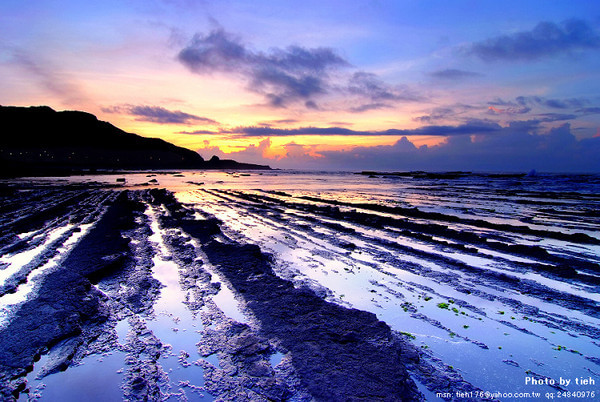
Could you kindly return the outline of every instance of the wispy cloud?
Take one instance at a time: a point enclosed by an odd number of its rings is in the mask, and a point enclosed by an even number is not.
[[[386,109],[391,107],[393,106],[387,103],[367,103],[358,106],[352,107],[349,110],[354,113],[361,113],[373,110],[377,110]]]
[[[196,130],[192,131],[185,131],[179,132],[180,134],[195,135],[211,135],[218,134],[220,133],[216,131],[206,130]]]
[[[547,122],[564,121],[576,119],[578,116],[574,114],[562,113],[542,113],[537,115],[543,122]]]
[[[10,61],[16,65],[23,71],[32,76],[40,85],[43,88],[53,96],[61,100],[62,104],[73,105],[80,105],[88,102],[88,97],[84,92],[79,84],[67,74],[61,71],[47,60],[43,60],[38,56],[16,49],[8,49],[11,56]]]
[[[589,104],[591,102],[587,99],[583,98],[555,99],[550,98],[550,99],[537,96],[520,96],[515,99],[520,105],[535,104],[555,109],[581,108]]]
[[[600,114],[600,107],[586,107],[588,108],[584,108],[576,110],[577,113],[588,114]]]
[[[266,121],[258,123],[258,125],[263,126],[270,126],[283,124],[284,125],[289,124],[298,123],[298,119],[280,119],[276,120]]]
[[[206,35],[196,34],[188,45],[178,53],[178,60],[195,73],[231,72],[240,74],[249,80],[249,90],[263,94],[267,98],[270,105],[277,107],[284,107],[290,102],[298,100],[309,102],[314,95],[326,93],[329,88],[327,77],[330,70],[350,65],[331,48],[322,47],[309,49],[298,46],[290,46],[284,49],[274,49],[267,53],[254,51],[245,46],[239,38],[219,28]]]
[[[498,98],[488,102],[488,113],[491,115],[499,114],[514,115],[523,115],[528,114],[533,118],[543,122],[548,122],[572,120],[584,115],[595,114],[600,113],[600,108],[592,106],[592,100],[583,97],[579,98],[548,98],[537,96],[518,96],[513,100],[505,100]]]
[[[321,109],[317,99],[327,94],[346,99],[351,98],[357,106],[350,106],[349,110],[359,112],[388,107],[395,102],[410,101],[422,101],[423,97],[405,86],[388,84],[372,73],[361,71],[351,71],[351,64],[335,50],[329,47],[307,48],[295,45],[284,48],[274,48],[266,52],[254,50],[239,37],[227,32],[222,28],[217,28],[206,34],[196,34],[187,46],[180,51],[177,57],[179,61],[193,72],[200,74],[208,74],[217,72],[237,75],[246,80],[248,90],[263,95],[268,105],[278,108],[284,108],[296,103],[302,104],[308,109]]]
[[[521,114],[527,114],[532,110],[531,107],[511,104],[502,105],[505,107],[496,107],[499,105],[493,105],[493,104],[488,107],[488,111],[492,114],[506,114],[510,115]]]
[[[446,69],[434,71],[429,73],[430,76],[437,79],[448,80],[460,80],[477,77],[483,75],[475,72],[457,69]]]
[[[476,56],[487,62],[503,61],[532,61],[552,56],[584,50],[595,50],[600,49],[600,36],[597,31],[584,20],[572,19],[558,24],[551,22],[541,22],[529,31],[523,31],[499,36],[482,41],[474,43],[465,49],[466,53]]]
[[[413,92],[405,86],[392,86],[379,79],[375,74],[367,72],[360,71],[353,74],[348,83],[348,91],[353,94],[362,96],[375,101],[385,102],[386,101],[422,101],[423,97]]]
[[[414,121],[426,124],[431,124],[443,121],[464,119],[467,116],[471,116],[466,120],[472,119],[478,112],[485,111],[485,107],[458,103],[456,104],[437,107],[430,109],[427,114],[420,116],[414,117],[413,120]]]
[[[494,122],[483,120],[473,120],[464,124],[455,126],[430,125],[412,129],[391,129],[379,131],[364,131],[354,130],[343,127],[313,127],[287,128],[276,128],[268,126],[259,126],[237,127],[232,129],[215,131],[211,134],[224,134],[245,137],[273,137],[308,136],[452,136],[491,133],[500,130],[501,126]],[[197,131],[188,132],[185,131],[180,134],[208,134],[204,131],[199,132]]]
[[[208,118],[194,115],[177,110],[173,112],[162,107],[156,106],[124,105],[120,106],[115,106],[101,109],[106,113],[115,113],[126,114],[136,116],[138,121],[146,121],[161,124],[186,124],[186,125],[198,123],[211,125],[215,125],[219,124],[215,120]]]

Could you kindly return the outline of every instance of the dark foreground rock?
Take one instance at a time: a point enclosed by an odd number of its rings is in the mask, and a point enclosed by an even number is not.
[[[93,287],[92,283],[99,278],[118,270],[123,270],[132,260],[128,250],[128,242],[121,237],[121,231],[133,225],[133,211],[140,206],[128,200],[127,194],[122,192],[97,223],[72,251],[62,263],[60,269],[48,274],[38,292],[38,296],[24,303],[7,326],[0,331],[0,396],[5,399],[17,394],[25,387],[25,382],[20,380],[32,367],[35,360],[53,346],[64,340],[76,337],[93,327],[100,325],[108,319],[110,315],[103,302],[104,295]],[[58,369],[66,369],[69,361],[73,356],[78,343],[84,340],[74,340],[70,342],[72,353],[68,353]]]

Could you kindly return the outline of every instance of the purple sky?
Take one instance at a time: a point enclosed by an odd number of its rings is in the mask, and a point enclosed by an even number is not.
[[[600,3],[591,1],[530,1],[479,2],[475,1],[250,1],[133,0],[96,2],[68,1],[29,2],[6,0],[0,4],[0,105],[48,105],[58,110],[75,109],[87,111],[130,132],[166,140],[199,151],[206,159],[212,155],[284,168],[408,170],[458,170],[600,172]]]

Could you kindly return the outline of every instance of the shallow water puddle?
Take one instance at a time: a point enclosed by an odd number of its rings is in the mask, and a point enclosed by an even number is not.
[[[598,364],[586,358],[598,356],[599,345],[592,337],[600,322],[593,310],[599,294],[592,280],[550,278],[535,268],[536,257],[526,257],[475,241],[464,245],[477,248],[478,253],[457,249],[458,240],[448,240],[424,230],[425,237],[390,227],[374,228],[366,219],[364,225],[337,220],[329,209],[320,209],[319,204],[344,211],[355,209],[348,205],[336,207],[325,201],[368,202],[372,208],[378,205],[398,206],[445,214],[434,219],[405,218],[410,222],[442,225],[457,231],[474,233],[497,242],[538,246],[561,258],[600,262],[599,246],[558,240],[556,234],[542,232],[583,233],[599,239],[596,216],[585,212],[598,210],[597,190],[575,190],[567,179],[564,188],[545,178],[511,180],[474,176],[469,178],[435,180],[416,178],[370,178],[354,175],[315,175],[268,172],[260,179],[208,172],[200,179],[216,189],[199,190],[181,182],[192,178],[188,172],[183,175],[164,175],[159,178],[173,190],[187,190],[176,196],[197,211],[196,220],[211,214],[222,220],[223,235],[243,243],[253,243],[273,255],[275,273],[299,286],[307,286],[326,300],[372,312],[430,356],[452,366],[468,381],[486,391],[531,391],[524,386],[526,376],[575,378],[598,373]],[[165,345],[158,363],[169,376],[161,386],[166,398],[195,398],[194,386],[202,386],[203,371],[196,363],[207,361],[219,369],[219,356],[215,353],[203,359],[196,352],[203,326],[187,307],[194,305],[196,292],[182,291],[180,276],[192,287],[186,266],[164,243],[172,244],[166,236],[187,237],[180,229],[161,230],[157,222],[168,210],[154,207],[147,212],[158,254],[154,261],[153,275],[164,285],[156,302],[153,314],[135,322],[123,320],[116,324],[117,341],[126,346],[128,335],[140,337],[139,322]],[[199,314],[219,330],[216,307],[236,321],[248,322],[241,297],[218,274],[218,261],[203,265],[222,286],[214,297],[208,296]],[[84,365],[112,377],[111,358],[124,365],[120,351],[97,362],[98,356],[88,356],[81,365],[69,368],[67,373],[85,372]],[[20,239],[32,238],[31,247],[48,243],[48,233],[21,233]],[[1,264],[0,276],[14,269],[29,269],[15,260]],[[288,357],[276,352],[270,358],[272,367],[287,361]],[[361,213],[405,219],[399,214],[387,214],[364,208]],[[593,264],[579,269],[587,275],[596,275]],[[59,373],[47,377],[50,383],[67,375]],[[485,222],[514,226],[485,228]],[[519,233],[523,227],[539,230],[533,233]],[[314,201],[300,199],[296,196],[314,197]],[[520,280],[512,280],[497,274],[505,274]],[[594,195],[586,198],[581,191]],[[555,391],[544,386],[542,391]],[[205,256],[195,256],[206,262]]]
[[[285,356],[283,353],[279,352],[276,352],[272,354],[269,359],[271,366],[274,368],[281,363],[281,362]]]
[[[228,317],[233,319],[238,322],[243,323],[248,323],[248,319],[241,310],[239,303],[235,298],[234,294],[226,283],[222,279],[219,275],[215,275],[215,271],[211,271],[208,267],[207,271],[211,272],[211,275],[215,276],[216,278],[222,285],[218,293],[212,297],[212,299],[220,310]]]
[[[120,387],[123,377],[123,368],[125,353],[118,351],[114,351],[102,355],[94,354],[87,357],[78,365],[69,367],[67,371],[49,375],[41,379],[36,378],[48,360],[48,355],[43,356],[35,365],[34,371],[27,376],[28,384],[31,391],[28,397],[30,401],[40,400],[74,402],[80,402],[84,394],[86,401],[99,401],[120,400],[124,397]],[[21,394],[20,400],[24,400],[25,396]]]
[[[168,250],[162,239],[162,231],[159,227],[157,219],[153,211],[147,211],[153,233],[148,239],[157,245],[158,253],[153,259],[154,265],[152,269],[153,277],[160,281],[163,286],[160,290],[160,295],[153,307],[155,316],[146,319],[146,325],[161,342],[167,353],[163,353],[159,362],[170,380],[161,391],[166,393],[177,391],[177,395],[172,397],[182,398],[181,393],[189,400],[213,400],[209,394],[200,395],[193,390],[203,386],[204,382],[202,366],[194,363],[201,357],[198,353],[196,345],[200,340],[198,331],[202,330],[203,326],[197,314],[192,312],[185,303],[191,296],[189,292],[183,291],[179,282],[179,266],[170,259]],[[180,385],[185,381],[185,386]]]
[[[202,368],[196,361],[202,357],[198,354],[196,345],[200,340],[199,330],[203,328],[200,319],[184,304],[190,297],[181,288],[179,281],[179,266],[169,259],[167,249],[162,239],[161,233],[154,215],[150,213],[152,233],[150,240],[156,244],[158,253],[153,259],[152,276],[163,284],[160,294],[153,307],[154,314],[143,318],[145,326],[162,343],[163,347],[158,363],[166,375],[165,380],[160,383],[163,400],[187,400],[210,401],[215,399],[203,390],[204,381]],[[86,399],[102,401],[111,400],[120,400],[124,397],[121,385],[124,380],[123,374],[129,366],[126,362],[127,353],[118,349],[125,350],[129,337],[136,334],[127,318],[117,322],[115,326],[117,341],[121,346],[107,354],[101,355],[93,354],[83,359],[81,363],[70,367],[64,372],[49,375],[41,380],[35,379],[53,352],[42,357],[28,377],[32,397],[37,398],[41,395],[44,400],[81,401],[81,395],[90,395]]]

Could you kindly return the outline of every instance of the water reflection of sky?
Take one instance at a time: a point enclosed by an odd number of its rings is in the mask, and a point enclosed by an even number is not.
[[[523,381],[527,370],[554,378],[587,374],[589,365],[579,353],[594,355],[598,349],[587,336],[574,336],[570,330],[553,329],[543,320],[532,321],[508,302],[514,300],[539,309],[545,314],[567,318],[594,326],[600,324],[598,320],[576,311],[478,279],[476,275],[450,269],[441,264],[398,251],[392,252],[369,242],[369,238],[381,239],[432,254],[436,254],[467,265],[510,275],[579,296],[595,299],[589,288],[579,287],[532,272],[523,273],[511,267],[512,262],[531,263],[530,259],[499,252],[484,250],[476,255],[459,252],[412,239],[388,229],[370,229],[346,222],[337,222],[354,230],[354,234],[347,235],[310,221],[330,222],[329,218],[288,208],[282,212],[289,218],[282,222],[266,213],[248,213],[243,204],[235,205],[235,194],[194,191],[178,193],[179,199],[223,220],[223,229],[246,236],[246,240],[260,245],[263,250],[274,253],[277,263],[285,271],[292,272],[297,284],[314,282],[333,292],[330,300],[374,313],[394,329],[409,332],[415,336],[414,344],[425,347],[447,364],[454,366],[469,381],[485,390],[514,391],[530,391]],[[446,213],[464,210],[466,204],[473,212],[468,216],[496,223],[524,224],[516,218],[523,211],[533,212],[535,207],[528,204],[506,205],[507,198],[494,199],[485,193],[487,188],[474,186],[476,193],[471,201],[460,203],[469,194],[436,194],[427,198],[425,186],[417,187],[412,183],[401,188],[407,192],[402,201],[423,209]],[[374,202],[391,203],[402,184],[389,181],[370,196],[367,187],[373,183],[351,176],[362,193],[348,191],[343,180],[337,181],[338,191],[319,186],[297,190],[281,187],[277,189],[295,195],[307,195],[353,202]],[[403,267],[404,262],[422,266],[441,275],[452,273],[454,285],[463,285],[475,291],[482,291],[492,299],[481,297],[476,293],[467,294],[438,279],[410,272]],[[331,239],[349,240],[358,247],[351,252],[331,246]],[[434,321],[427,321],[405,309],[407,305],[417,307],[417,312]],[[452,223],[455,230],[475,230],[471,225]],[[458,301],[447,309],[437,306],[450,300]],[[535,244],[541,241],[530,236],[516,235]],[[478,313],[462,307],[458,302],[477,307]],[[553,242],[556,247],[562,243],[563,249],[573,246],[567,242]],[[494,234],[495,230],[474,228],[478,231]],[[558,345],[567,346],[578,353],[562,350]],[[481,217],[476,212],[485,208],[487,216]],[[381,259],[384,253],[394,254],[393,258]],[[311,203],[300,199],[292,199],[297,203]],[[251,189],[245,193],[262,194]],[[553,229],[538,224],[539,229]],[[430,221],[412,219],[426,224]],[[224,203],[221,195],[230,200]],[[481,342],[485,348],[471,341]],[[440,322],[440,328],[431,322]],[[303,227],[308,223],[310,231]],[[268,195],[280,199],[288,198]]]
[[[347,173],[272,171],[250,173],[206,171],[187,171],[180,173],[142,173],[122,175],[69,177],[69,182],[86,183],[98,182],[128,189],[164,187],[176,192],[178,199],[205,213],[213,214],[223,222],[223,230],[274,254],[278,273],[300,284],[327,289],[328,300],[372,312],[396,330],[410,332],[417,347],[425,347],[447,364],[454,366],[466,379],[482,389],[492,391],[531,391],[523,382],[528,369],[554,378],[589,375],[590,365],[582,355],[596,356],[599,348],[588,336],[578,336],[568,329],[554,328],[543,319],[532,321],[515,307],[519,302],[539,309],[549,318],[560,317],[595,326],[600,325],[596,318],[478,278],[474,274],[452,269],[439,261],[428,260],[407,252],[388,250],[372,239],[397,242],[404,247],[441,256],[466,265],[500,273],[506,272],[515,277],[596,301],[598,293],[589,287],[577,286],[532,272],[520,272],[510,264],[531,261],[527,258],[485,249],[474,255],[415,240],[389,228],[373,229],[346,222],[338,223],[354,230],[352,234],[343,234],[314,222],[335,223],[327,218],[291,208],[281,209],[286,221],[250,209],[222,198],[235,199],[235,195],[200,191],[206,189],[243,191],[250,194],[264,195],[264,191],[282,191],[294,196],[304,195],[345,202],[367,202],[393,206],[416,207],[423,211],[438,212],[463,218],[527,226],[535,229],[585,233],[600,239],[598,217],[581,215],[575,222],[568,213],[541,219],[540,210],[548,207],[576,213],[580,208],[600,209],[598,181],[583,189],[581,181],[562,176],[542,177],[535,180],[493,179],[476,176],[443,182],[427,179],[372,177]],[[155,307],[156,316],[145,322],[155,335],[173,347],[173,354],[160,362],[171,373],[172,381],[189,378],[191,369],[199,382],[203,374],[198,366],[183,368],[176,359],[181,349],[191,354],[190,361],[200,358],[195,349],[201,324],[182,303],[186,296],[179,286],[177,264],[155,257],[154,276],[165,285]],[[521,244],[540,245],[555,253],[571,253],[598,261],[598,246],[578,244],[514,234],[512,240]],[[222,282],[221,291],[212,299],[226,315],[239,321],[246,320],[232,291]],[[149,212],[154,234],[149,239],[158,244],[161,254],[168,255],[154,212]],[[476,228],[468,224],[441,222],[451,229],[506,236],[491,229]],[[456,304],[445,309],[438,306],[451,300],[477,307],[478,312]],[[354,244],[356,249],[344,250],[331,240],[343,240]],[[422,275],[403,264],[422,267],[433,274]],[[406,306],[416,307],[417,312],[434,321],[427,321],[407,310]],[[85,377],[86,369],[76,367],[72,373]],[[473,293],[458,291],[456,284],[471,289]],[[120,323],[117,329],[121,334],[126,331],[126,324]],[[564,198],[552,196],[553,192],[567,192]],[[270,197],[289,200],[284,196],[271,193]],[[214,281],[221,281],[216,271],[212,270]],[[536,205],[536,201],[555,204],[550,206]],[[312,203],[295,197],[294,203]],[[124,185],[116,182],[121,176],[126,179]],[[207,359],[218,365],[216,355]],[[429,220],[407,219],[426,224]],[[486,350],[472,340],[486,344]],[[581,190],[586,196],[572,195]],[[88,367],[97,368],[91,359]],[[275,355],[273,365],[282,357]],[[522,223],[524,217],[534,220]],[[548,193],[535,195],[535,190]],[[486,298],[477,294],[485,291]]]

